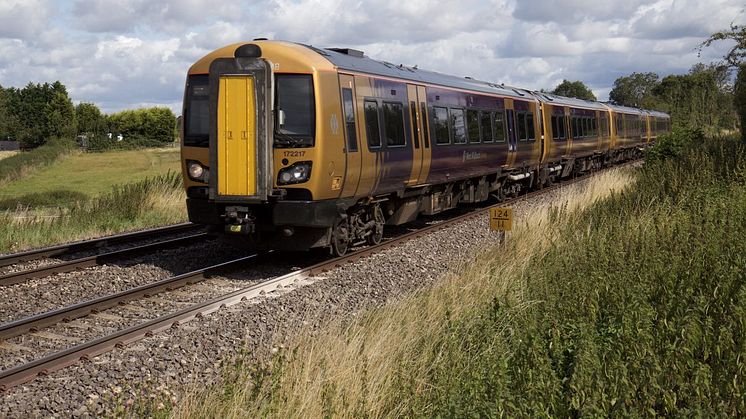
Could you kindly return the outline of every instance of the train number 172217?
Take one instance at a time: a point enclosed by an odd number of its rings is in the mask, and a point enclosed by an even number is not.
[[[304,157],[306,153],[306,151],[284,151],[283,157]]]

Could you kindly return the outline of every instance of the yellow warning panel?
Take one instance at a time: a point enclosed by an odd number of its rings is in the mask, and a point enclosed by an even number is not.
[[[254,88],[254,80],[252,76],[244,75],[228,75],[220,77],[218,108],[218,195],[248,196],[256,195],[256,112]]]
[[[490,229],[494,231],[508,231],[512,230],[512,224],[513,212],[512,208],[489,208],[490,220]]]

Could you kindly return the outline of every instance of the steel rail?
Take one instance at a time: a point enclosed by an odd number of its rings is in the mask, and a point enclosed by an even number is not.
[[[0,276],[0,286],[7,286],[25,282],[31,279],[44,277],[53,274],[71,272],[75,270],[99,265],[127,257],[134,256],[152,251],[160,250],[178,247],[194,243],[207,237],[208,233],[199,233],[194,235],[137,246],[124,249],[62,262],[28,270],[13,272]]]
[[[549,187],[534,191],[500,203],[481,208],[434,225],[427,226],[344,256],[322,262],[216,298],[192,306],[64,350],[49,355],[43,358],[5,370],[0,371],[0,392],[42,376],[74,364],[80,360],[89,359],[114,349],[123,347],[158,332],[180,325],[197,318],[261,295],[268,291],[289,285],[298,280],[315,276],[373,254],[402,244],[408,241],[448,227],[459,222],[484,215],[484,211],[496,207],[514,204],[587,179],[589,176],[582,176],[557,183]],[[635,161],[613,167],[623,167]],[[589,174],[596,174],[609,169],[604,169]]]
[[[206,280],[218,272],[239,267],[258,256],[259,253],[168,278],[152,283],[133,288],[117,293],[97,298],[58,309],[37,314],[11,322],[0,324],[0,341],[56,324],[69,321],[116,306],[123,303],[144,297],[148,297],[165,291],[169,291]]]
[[[26,262],[54,256],[61,256],[78,252],[91,250],[107,246],[135,241],[148,239],[166,234],[172,234],[200,229],[204,227],[190,223],[183,223],[174,225],[115,235],[89,240],[80,241],[5,255],[0,256],[0,267],[2,267],[22,262]]]

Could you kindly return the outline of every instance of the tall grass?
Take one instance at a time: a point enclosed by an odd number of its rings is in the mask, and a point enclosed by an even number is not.
[[[185,199],[182,187],[182,180],[179,173],[170,172],[165,175],[157,176],[135,183],[116,186],[109,192],[97,198],[79,202],[69,208],[57,209],[44,213],[21,211],[0,213],[0,252],[18,251],[26,248],[77,240],[125,231],[186,221]]]
[[[3,159],[0,163],[0,186],[8,182],[22,178],[35,169],[41,167],[51,164],[60,158],[77,150],[73,141],[61,139],[51,139],[44,145],[30,151],[15,154]]]
[[[430,290],[364,315],[348,324],[332,325],[319,335],[302,335],[289,350],[282,351],[268,364],[241,355],[217,386],[196,390],[173,409],[175,417],[239,417],[422,416],[426,417],[551,416],[743,416],[746,411],[745,367],[746,345],[746,148],[735,141],[716,139],[705,141],[686,141],[666,158],[653,158],[639,174],[633,188],[623,188],[632,181],[618,173],[593,182],[595,190],[575,191],[560,207],[539,209],[522,220],[505,247],[495,249]]]
[[[439,373],[434,367],[451,355],[444,351],[446,343],[459,323],[476,315],[497,321],[489,330],[505,330],[515,318],[539,303],[525,298],[518,286],[524,279],[529,261],[544,254],[551,246],[559,230],[557,210],[546,205],[535,208],[516,225],[505,246],[491,250],[477,260],[464,266],[461,273],[450,276],[433,288],[366,315],[348,325],[334,324],[319,336],[303,335],[292,349],[281,353],[271,365],[258,365],[242,357],[221,382],[209,391],[189,395],[175,410],[176,417],[256,417],[409,416],[424,412],[417,399],[432,392]],[[617,170],[592,179],[585,185],[567,187],[559,203],[563,214],[587,206],[617,190],[622,190],[633,181],[628,171]],[[494,298],[509,296],[514,303],[514,311],[504,316]],[[478,361],[477,354],[466,350],[464,367]],[[509,348],[496,344],[491,350],[507,355]],[[469,346],[468,337],[460,341]],[[488,308],[484,314],[478,311],[483,307]]]

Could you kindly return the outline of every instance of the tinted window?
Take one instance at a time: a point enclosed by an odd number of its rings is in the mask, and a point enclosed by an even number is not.
[[[467,116],[467,120],[468,134],[469,142],[474,143],[480,143],[480,131],[479,116],[479,112],[475,110],[467,110],[466,114]]]
[[[354,103],[351,89],[346,88],[342,89],[343,99],[343,106],[346,129],[348,151],[357,151],[357,143],[355,121]]]
[[[494,134],[493,136],[496,142],[504,142],[506,139],[505,120],[503,111],[499,110],[494,112]]]
[[[526,117],[525,113],[518,113],[516,114],[517,120],[518,138],[522,141],[526,141],[527,139],[526,121]]]
[[[187,95],[185,110],[184,133],[184,146],[208,147],[209,143],[209,86],[208,75],[195,75],[189,77],[187,81]]]
[[[554,140],[559,139],[559,135],[558,118],[557,116],[551,116],[552,137]]]
[[[533,115],[532,113],[528,113],[526,116],[527,126],[527,131],[528,139],[531,140],[535,140],[535,129]]]
[[[275,145],[302,145],[309,146],[313,145],[315,111],[314,106],[312,77],[308,75],[280,75],[275,75],[277,97],[276,102],[277,109],[284,114],[284,121],[280,124],[279,117],[275,127],[275,141]]]
[[[482,136],[482,142],[492,142],[493,138],[492,137],[493,133],[491,121],[492,121],[492,117],[490,112],[482,111],[479,116],[480,123]]]
[[[438,107],[434,107],[433,121],[434,125],[434,131],[437,144],[446,144],[450,143],[449,137],[448,118],[448,112],[447,108]]]
[[[389,146],[401,146],[405,145],[404,121],[403,112],[403,106],[401,103],[383,102],[384,116],[384,121],[386,140],[386,144]]]
[[[427,108],[425,103],[421,103],[421,116],[423,132],[424,144],[425,149],[430,147],[429,132],[429,125],[427,115]]]
[[[381,147],[379,120],[378,119],[378,104],[376,101],[366,100],[364,102],[365,121],[366,125],[366,131],[369,147]]]
[[[597,128],[597,122],[595,117],[594,116],[591,120],[591,129],[592,135],[596,136],[598,135]]]
[[[560,139],[563,139],[561,140],[567,139],[567,117],[563,115],[559,117],[558,118],[558,124],[560,131]]]
[[[419,128],[417,124],[417,116],[416,118],[417,107],[415,102],[411,100],[410,104],[411,116],[411,123],[413,128],[414,140],[413,139],[415,148],[420,148],[419,133]]]
[[[466,142],[466,129],[465,124],[464,113],[463,109],[451,109],[450,111],[452,131],[453,135],[453,140],[455,144],[464,143]]]
[[[578,138],[578,119],[577,117],[572,117],[571,120],[572,127],[571,125],[572,133],[572,137],[574,138]]]

